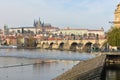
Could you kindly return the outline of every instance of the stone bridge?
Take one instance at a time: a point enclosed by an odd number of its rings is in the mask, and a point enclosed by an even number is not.
[[[86,49],[90,50],[92,48],[93,49],[97,48],[96,49],[98,48],[99,50],[103,45],[105,43],[106,39],[92,40],[88,40],[90,39],[86,40],[50,40],[38,41],[38,46],[37,47],[48,49],[49,47],[49,49],[53,49],[68,50],[81,50]]]

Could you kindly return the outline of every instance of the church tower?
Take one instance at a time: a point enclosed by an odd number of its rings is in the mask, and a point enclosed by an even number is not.
[[[117,6],[117,8],[114,13],[114,27],[120,28],[120,2]]]
[[[33,26],[38,28],[42,27],[42,24],[40,18],[38,18],[40,19],[36,21],[35,19],[34,22]]]

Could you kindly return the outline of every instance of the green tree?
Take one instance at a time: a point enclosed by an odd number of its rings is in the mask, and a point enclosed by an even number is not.
[[[34,45],[34,38],[30,36],[28,39],[28,47],[33,47]]]
[[[107,33],[107,42],[112,46],[117,46],[115,47],[120,48],[120,28],[119,28],[114,27],[110,29]]]
[[[23,44],[23,40],[22,42],[23,37],[17,37],[17,45],[19,46]]]

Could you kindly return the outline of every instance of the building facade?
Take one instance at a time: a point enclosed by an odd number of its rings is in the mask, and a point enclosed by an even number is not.
[[[88,30],[86,29],[62,29],[58,31],[59,34],[68,35],[72,35],[72,34],[76,35],[80,35],[87,34]]]
[[[34,23],[32,27],[16,27],[16,28],[9,28],[9,32],[7,32],[7,33],[9,33],[9,34],[26,34],[27,32],[29,34],[31,33],[31,34],[41,34],[41,33],[50,32],[51,31],[52,32],[52,31],[58,31],[59,29],[58,27],[53,27],[53,26],[51,26],[51,24],[48,23],[44,23],[44,22],[43,23],[40,21],[40,19],[38,21],[37,20],[34,20]],[[6,30],[4,30],[5,32]],[[6,32],[5,33],[6,34]]]
[[[95,30],[87,29],[73,29],[67,28],[69,29],[60,29],[57,33],[58,35],[62,35],[61,34],[65,36],[65,35],[78,36],[83,38],[84,39],[89,39],[87,38],[91,39],[95,39],[97,35],[99,39],[104,38],[105,38],[105,33],[103,28]]]
[[[114,27],[120,28],[120,2],[117,6],[117,7],[114,13],[114,21],[113,24],[114,22]]]

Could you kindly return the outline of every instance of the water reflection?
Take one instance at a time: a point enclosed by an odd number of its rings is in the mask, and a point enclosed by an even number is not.
[[[47,63],[37,64],[33,65],[33,70],[35,74],[39,74],[37,73],[41,74],[38,76],[42,79],[39,80],[50,80],[61,74],[71,68],[73,68],[71,67],[79,62],[80,61],[59,61],[51,63]]]
[[[111,65],[107,65],[106,68],[106,80],[120,80],[120,64],[109,64]]]
[[[23,65],[27,63],[28,64],[38,61],[37,62],[41,61],[38,59],[33,60],[35,59],[30,60],[32,59],[16,58],[7,57],[3,58],[5,57],[0,57],[0,65],[3,66],[7,66],[12,65],[21,64],[21,60],[23,64],[22,66],[8,67],[4,68],[0,68],[0,79],[3,80],[50,80],[61,74],[72,67],[74,65],[78,63],[80,61],[62,61],[58,60],[53,62],[42,63],[38,64],[26,65],[25,66]],[[4,63],[6,64],[3,64]]]
[[[89,59],[94,57],[96,56],[92,54],[82,53],[77,52],[65,51],[51,50],[46,50],[42,49],[44,50],[40,49],[31,50],[27,49],[29,50],[21,49],[10,49],[12,50],[8,49],[1,49],[0,52],[0,56],[4,57],[8,56],[6,57],[11,57],[26,58],[31,58],[35,59],[33,58],[46,59],[50,59],[65,60],[84,60]]]
[[[50,80],[54,78],[71,68],[75,65],[81,60],[84,60],[89,59],[95,57],[95,55],[91,54],[75,52],[67,51],[49,50],[35,49],[31,50],[27,49],[1,49],[0,52],[0,79],[3,80]],[[30,65],[25,65],[28,64]]]
[[[89,59],[94,57],[96,56],[92,54],[82,53],[66,51],[48,50],[42,50],[38,49],[34,50],[16,49],[1,49],[0,52],[0,79],[3,80],[50,80],[61,74],[71,68],[75,65],[81,60],[84,60]],[[106,66],[105,71],[103,74],[102,79],[100,80],[120,80],[120,63],[119,65],[117,64],[118,65],[113,64],[115,65],[110,65]],[[17,65],[19,66],[11,67],[9,66],[15,66],[13,65]],[[23,65],[25,64],[31,64],[29,65]]]

